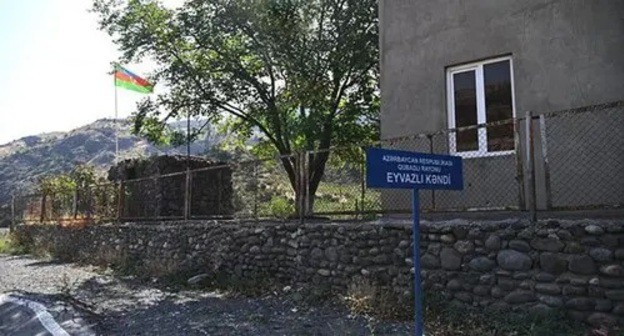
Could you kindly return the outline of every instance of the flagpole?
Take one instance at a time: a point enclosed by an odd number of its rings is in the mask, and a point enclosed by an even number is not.
[[[190,168],[190,158],[191,152],[190,147],[191,143],[190,124],[190,108],[187,112],[187,135],[186,139],[187,145],[187,168]]]
[[[115,127],[115,157],[114,164],[118,163],[119,159],[118,160],[119,150],[119,137],[118,110],[118,97],[115,73],[117,71],[115,66],[114,74],[113,79],[114,77],[115,98],[115,119],[114,123]]]

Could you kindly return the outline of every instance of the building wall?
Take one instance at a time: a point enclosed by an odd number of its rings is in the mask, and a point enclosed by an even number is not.
[[[381,78],[382,100],[381,130],[383,139],[424,132],[432,132],[447,128],[446,75],[447,67],[505,55],[512,55],[516,116],[524,116],[526,111],[541,113],[615,101],[624,99],[624,1],[596,0],[529,0],[523,1],[503,0],[455,1],[394,0],[380,2],[381,46]],[[493,178],[515,193],[518,189],[515,171],[499,169],[493,166],[486,169]],[[538,205],[544,208],[546,201],[545,179],[542,162],[537,162]],[[573,136],[561,130],[557,134],[551,133],[550,143],[573,140]],[[466,195],[488,193],[488,188],[477,185],[470,185]],[[499,167],[514,167],[516,157],[508,155],[505,163],[494,160]],[[595,185],[581,183],[576,192],[591,192]],[[609,176],[617,167],[609,167],[597,174]],[[608,143],[597,143],[596,148],[610,147]],[[608,177],[618,182],[623,180],[620,175]],[[619,134],[624,126],[619,126],[612,133]],[[475,199],[464,199],[465,204],[475,203]],[[536,159],[541,161],[542,153],[536,152]],[[474,163],[466,167],[482,165]],[[605,198],[596,194],[596,199]],[[486,161],[490,159],[468,159]]]
[[[167,222],[144,225],[139,224],[88,226],[84,228],[67,228],[55,225],[23,225],[16,228],[17,237],[33,250],[42,251],[49,250],[52,255],[66,259],[99,264],[102,258],[123,264],[141,274],[148,274],[156,265],[161,273],[165,270],[173,274],[188,274],[207,273],[209,277],[233,276],[248,279],[272,280],[302,288],[330,290],[336,293],[346,292],[350,285],[366,282],[397,294],[397,302],[407,303],[412,295],[412,227],[410,222],[394,220],[381,223],[324,223],[308,224],[272,222],[250,223],[224,222]],[[571,317],[594,324],[624,322],[624,221],[559,221],[551,220],[534,223],[516,220],[471,222],[456,220],[445,222],[421,222],[421,271],[425,291],[441,293],[450,300],[476,306],[542,312],[564,309]]]

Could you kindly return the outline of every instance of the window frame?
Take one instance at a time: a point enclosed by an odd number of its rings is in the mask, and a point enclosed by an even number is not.
[[[477,125],[487,124],[487,115],[485,98],[484,75],[483,66],[489,64],[504,61],[509,61],[509,66],[511,85],[512,119],[516,119],[515,90],[514,70],[512,56],[508,55],[455,66],[447,67],[446,72],[447,96],[447,113],[448,129],[456,129],[455,110],[454,83],[453,78],[455,74],[472,71],[475,71],[475,79],[477,111]],[[477,132],[478,142],[478,150],[470,151],[457,151],[456,132],[450,132],[448,137],[449,153],[455,155],[465,158],[474,158],[509,155],[515,154],[517,149],[502,151],[488,151],[487,127],[479,127]]]

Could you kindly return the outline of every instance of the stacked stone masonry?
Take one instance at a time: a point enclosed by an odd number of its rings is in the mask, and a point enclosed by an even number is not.
[[[308,224],[263,222],[259,223],[205,222],[184,223],[164,222],[157,225],[132,224],[96,226],[74,229],[51,226],[19,226],[18,232],[35,244],[47,242],[70,246],[75,257],[86,259],[107,248],[125,252],[130,257],[141,262],[152,260],[175,264],[180,271],[218,273],[241,276],[265,275],[295,286],[314,286],[343,291],[352,283],[363,279],[393,290],[401,295],[410,296],[413,270],[410,222],[387,221],[370,223],[314,223]],[[421,262],[424,288],[428,291],[442,292],[448,298],[468,305],[544,313],[556,309],[563,309],[572,317],[592,324],[613,323],[624,324],[624,221],[560,221],[550,220],[534,224],[521,220],[467,222],[463,220],[441,222],[424,222],[421,227]]]

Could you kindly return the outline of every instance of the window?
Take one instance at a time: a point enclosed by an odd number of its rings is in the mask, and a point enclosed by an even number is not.
[[[459,128],[497,122],[512,119],[515,115],[513,93],[513,72],[512,61],[510,57],[503,57],[450,68],[447,71],[448,105],[448,114],[449,128]],[[514,151],[514,127],[513,122],[452,132],[449,137],[450,153],[465,156],[484,156],[508,154]]]

